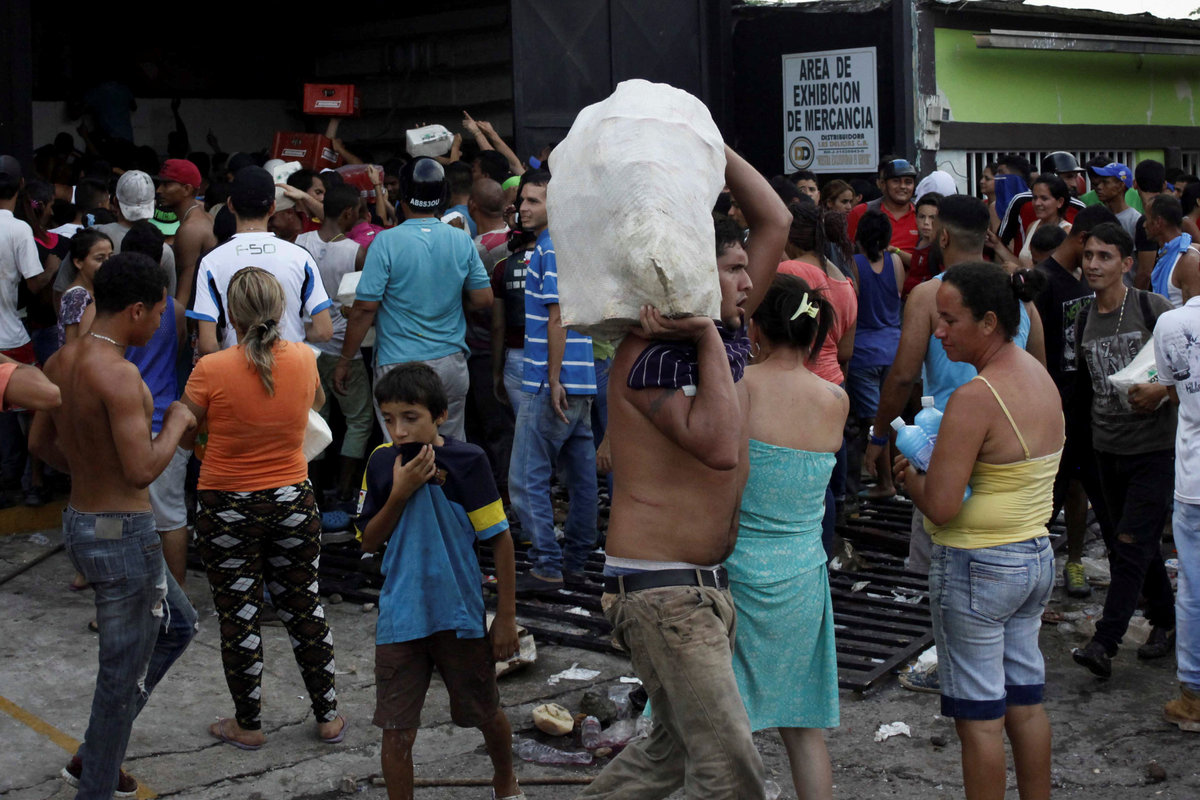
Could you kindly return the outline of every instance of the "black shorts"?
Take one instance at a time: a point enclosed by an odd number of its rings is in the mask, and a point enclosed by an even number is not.
[[[489,636],[469,639],[458,638],[455,631],[441,631],[424,638],[400,643],[377,645],[375,669],[377,701],[373,725],[388,730],[420,728],[420,714],[435,666],[448,691],[452,721],[460,727],[480,727],[492,719],[500,708],[491,640]]]

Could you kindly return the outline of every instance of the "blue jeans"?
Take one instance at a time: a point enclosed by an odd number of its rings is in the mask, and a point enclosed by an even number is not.
[[[1045,680],[1044,661],[1038,645],[1041,617],[1054,585],[1054,555],[1047,536],[1020,542],[987,548],[969,549],[933,545],[929,574],[931,616],[938,655],[942,715],[958,719],[987,720],[1003,718],[1007,706],[1041,704]]]
[[[1193,691],[1200,691],[1200,505],[1189,504],[1176,499],[1173,518],[1174,542],[1178,553],[1179,567],[1176,597],[1176,642],[1177,674],[1180,682]]]
[[[69,507],[63,513],[64,540],[69,559],[94,589],[99,637],[99,665],[88,728],[77,755],[82,761],[82,773],[76,799],[112,798],[133,723],[154,688],[195,636],[196,612],[164,564],[161,542],[152,512],[100,514],[78,512]]]
[[[536,394],[522,391],[519,403],[509,475],[509,492],[511,504],[532,544],[529,552],[534,572],[542,578],[560,579],[563,572],[581,573],[597,538],[597,482],[594,443],[590,425],[593,395],[568,395],[567,421],[563,422],[551,407],[548,387],[543,386]],[[562,549],[556,540],[550,489],[551,471],[556,466],[569,491],[569,511],[564,526],[564,543]]]
[[[503,378],[505,390],[515,415],[519,407],[522,392],[521,388],[523,377],[523,348],[521,349],[507,349],[505,356],[505,361],[503,369]]]

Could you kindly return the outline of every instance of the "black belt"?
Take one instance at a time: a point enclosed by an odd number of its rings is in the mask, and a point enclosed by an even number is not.
[[[713,569],[674,569],[646,571],[622,576],[604,576],[604,591],[610,593],[625,593],[649,589],[676,586],[705,586],[723,590],[729,587],[728,575],[724,566]]]

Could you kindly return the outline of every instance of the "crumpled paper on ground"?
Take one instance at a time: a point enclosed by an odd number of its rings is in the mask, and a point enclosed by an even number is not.
[[[911,738],[911,731],[909,726],[900,720],[895,722],[881,725],[874,735],[874,742],[882,742],[891,737],[901,735],[906,736]]]
[[[667,317],[696,315],[719,318],[720,298],[711,210],[724,183],[726,162],[721,134],[704,103],[680,89],[639,79],[621,82],[609,98],[583,109],[549,159],[553,177],[547,188],[547,212],[556,258],[562,324],[589,335],[615,340],[639,320],[639,308],[650,303]]]
[[[597,677],[601,674],[599,670],[595,670],[586,668],[580,668],[577,661],[571,667],[553,675],[548,678],[547,683],[553,685],[564,679],[580,681],[591,680]]]

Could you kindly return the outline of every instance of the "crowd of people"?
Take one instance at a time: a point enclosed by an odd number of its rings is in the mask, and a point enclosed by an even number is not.
[[[136,713],[194,635],[196,614],[184,590],[188,548],[200,552],[220,624],[221,656],[234,714],[211,725],[210,735],[245,751],[263,748],[261,615],[270,607],[288,629],[322,743],[343,742],[349,722],[337,708],[333,638],[317,589],[323,527],[349,516],[384,575],[376,634],[377,712],[389,797],[412,797],[412,747],[433,668],[447,683],[454,723],[481,729],[495,772],[494,797],[521,798],[492,664],[517,650],[515,599],[588,586],[585,563],[599,541],[598,510],[610,505],[601,604],[650,699],[653,732],[624,749],[584,792],[583,797],[662,797],[682,785],[692,797],[763,797],[762,766],[751,731],[779,729],[800,798],[831,797],[832,775],[823,730],[839,725],[835,636],[827,570],[839,517],[904,491],[914,506],[907,568],[928,575],[938,667],[902,677],[906,688],[941,693],[941,713],[956,720],[968,798],[1002,797],[1007,733],[1023,798],[1050,795],[1050,724],[1042,705],[1045,672],[1037,637],[1056,577],[1047,526],[1062,511],[1067,529],[1066,594],[1089,596],[1082,560],[1090,508],[1108,552],[1112,578],[1094,636],[1073,659],[1104,678],[1143,596],[1152,630],[1138,658],[1177,655],[1182,692],[1163,712],[1184,730],[1200,730],[1200,489],[1189,453],[1200,435],[1200,398],[1191,353],[1200,339],[1200,181],[1150,160],[1128,165],[1052,152],[1037,167],[1015,154],[986,166],[977,196],[959,193],[952,177],[888,155],[874,180],[825,181],[809,171],[767,179],[731,149],[713,223],[721,318],[667,318],[648,305],[625,337],[603,342],[562,326],[547,153],[521,161],[488,123],[468,117],[448,156],[368,163],[335,141],[347,167],[317,172],[252,154],[156,153],[56,140],[29,163],[0,156],[0,383],[6,400],[0,424],[4,501],[44,505],[56,483],[71,486],[62,527],[78,588],[94,590],[101,665],[86,738],[63,774],[87,799],[137,791],[120,765]],[[894,453],[893,418],[910,416],[925,395],[943,418],[926,470]],[[498,601],[488,631],[475,547],[493,549]],[[305,435],[319,413],[337,434],[323,456],[305,458]],[[1181,573],[1177,598],[1162,553],[1170,514]],[[551,484],[567,490],[567,515],[557,524]],[[513,540],[527,542],[529,567],[517,574]]]

